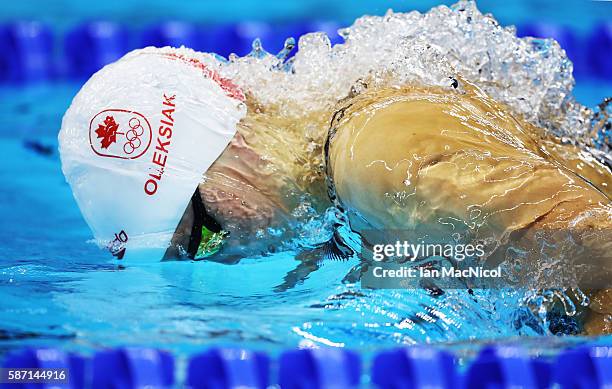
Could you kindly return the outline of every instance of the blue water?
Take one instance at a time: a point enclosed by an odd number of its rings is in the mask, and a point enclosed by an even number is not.
[[[61,172],[56,137],[63,113],[77,89],[77,85],[53,85],[36,89],[0,89],[0,155],[0,215],[0,352],[28,345],[51,346],[87,352],[104,347],[120,345],[159,346],[185,356],[210,345],[237,345],[275,353],[288,347],[322,345],[351,347],[366,353],[400,344],[431,343],[464,350],[485,342],[531,338],[534,344],[545,340],[551,346],[584,340],[566,337],[559,342],[545,327],[537,324],[526,310],[519,308],[520,291],[477,291],[473,296],[464,291],[447,291],[443,296],[435,297],[422,290],[392,291],[369,291],[341,281],[358,260],[329,261],[294,288],[279,293],[275,288],[298,263],[292,251],[244,260],[237,265],[224,265],[208,262],[169,262],[120,268],[90,241],[91,235],[79,212]]]

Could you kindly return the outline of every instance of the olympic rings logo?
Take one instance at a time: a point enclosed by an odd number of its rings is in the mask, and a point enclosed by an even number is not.
[[[123,146],[123,150],[126,154],[130,155],[142,145],[142,142],[140,138],[144,133],[144,129],[139,118],[137,117],[132,117],[128,123],[129,130],[125,134],[127,141]]]
[[[121,109],[106,109],[93,116],[89,124],[89,142],[92,150],[97,156],[124,159],[136,159],[144,155],[151,145],[152,139],[152,130],[148,119],[143,115],[135,110]]]

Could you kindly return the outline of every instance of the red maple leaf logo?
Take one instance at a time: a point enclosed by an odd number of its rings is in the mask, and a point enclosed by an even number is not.
[[[97,138],[102,138],[101,143],[101,147],[106,150],[112,143],[116,143],[116,136],[118,128],[119,127],[115,120],[113,116],[106,116],[104,123],[99,125],[95,132],[97,134]]]

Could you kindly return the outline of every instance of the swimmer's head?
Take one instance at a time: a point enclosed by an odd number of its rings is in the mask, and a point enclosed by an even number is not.
[[[231,81],[220,76],[216,71],[217,62],[213,57],[186,49],[148,48],[134,51],[99,71],[82,87],[64,116],[59,136],[60,152],[63,170],[83,215],[99,244],[119,258],[161,259],[194,192],[203,179],[203,175],[223,153],[237,133],[237,124],[246,114],[245,96]]]
[[[132,52],[98,72],[83,86],[65,115],[59,137],[63,170],[83,214],[99,244],[121,258],[147,251],[140,258],[152,259],[171,258],[207,258],[225,261],[269,251],[269,246],[284,240],[287,229],[280,228],[290,217],[291,211],[301,200],[300,193],[315,193],[308,186],[321,178],[321,150],[316,147],[303,147],[304,141],[320,145],[322,136],[314,140],[314,130],[306,131],[294,121],[288,121],[271,106],[261,107],[246,97],[236,85],[216,72],[219,64],[214,57],[187,49],[149,48]]]

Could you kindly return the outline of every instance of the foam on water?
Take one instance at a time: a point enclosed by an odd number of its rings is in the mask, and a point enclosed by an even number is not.
[[[482,14],[473,1],[461,1],[451,7],[439,6],[427,12],[395,13],[389,10],[385,16],[365,16],[357,20],[351,27],[339,30],[346,42],[332,47],[325,33],[311,33],[299,38],[299,49],[293,58],[286,63],[280,58],[257,51],[246,57],[231,57],[229,62],[220,66],[222,73],[235,81],[261,104],[286,105],[284,113],[293,115],[332,107],[362,83],[372,86],[396,86],[413,84],[451,88],[455,79],[462,78],[475,84],[496,100],[506,104],[517,114],[534,124],[550,130],[557,135],[583,141],[590,131],[592,111],[576,102],[572,95],[574,80],[572,74],[573,65],[557,42],[550,39],[518,38],[514,27],[501,27],[492,15]]]

